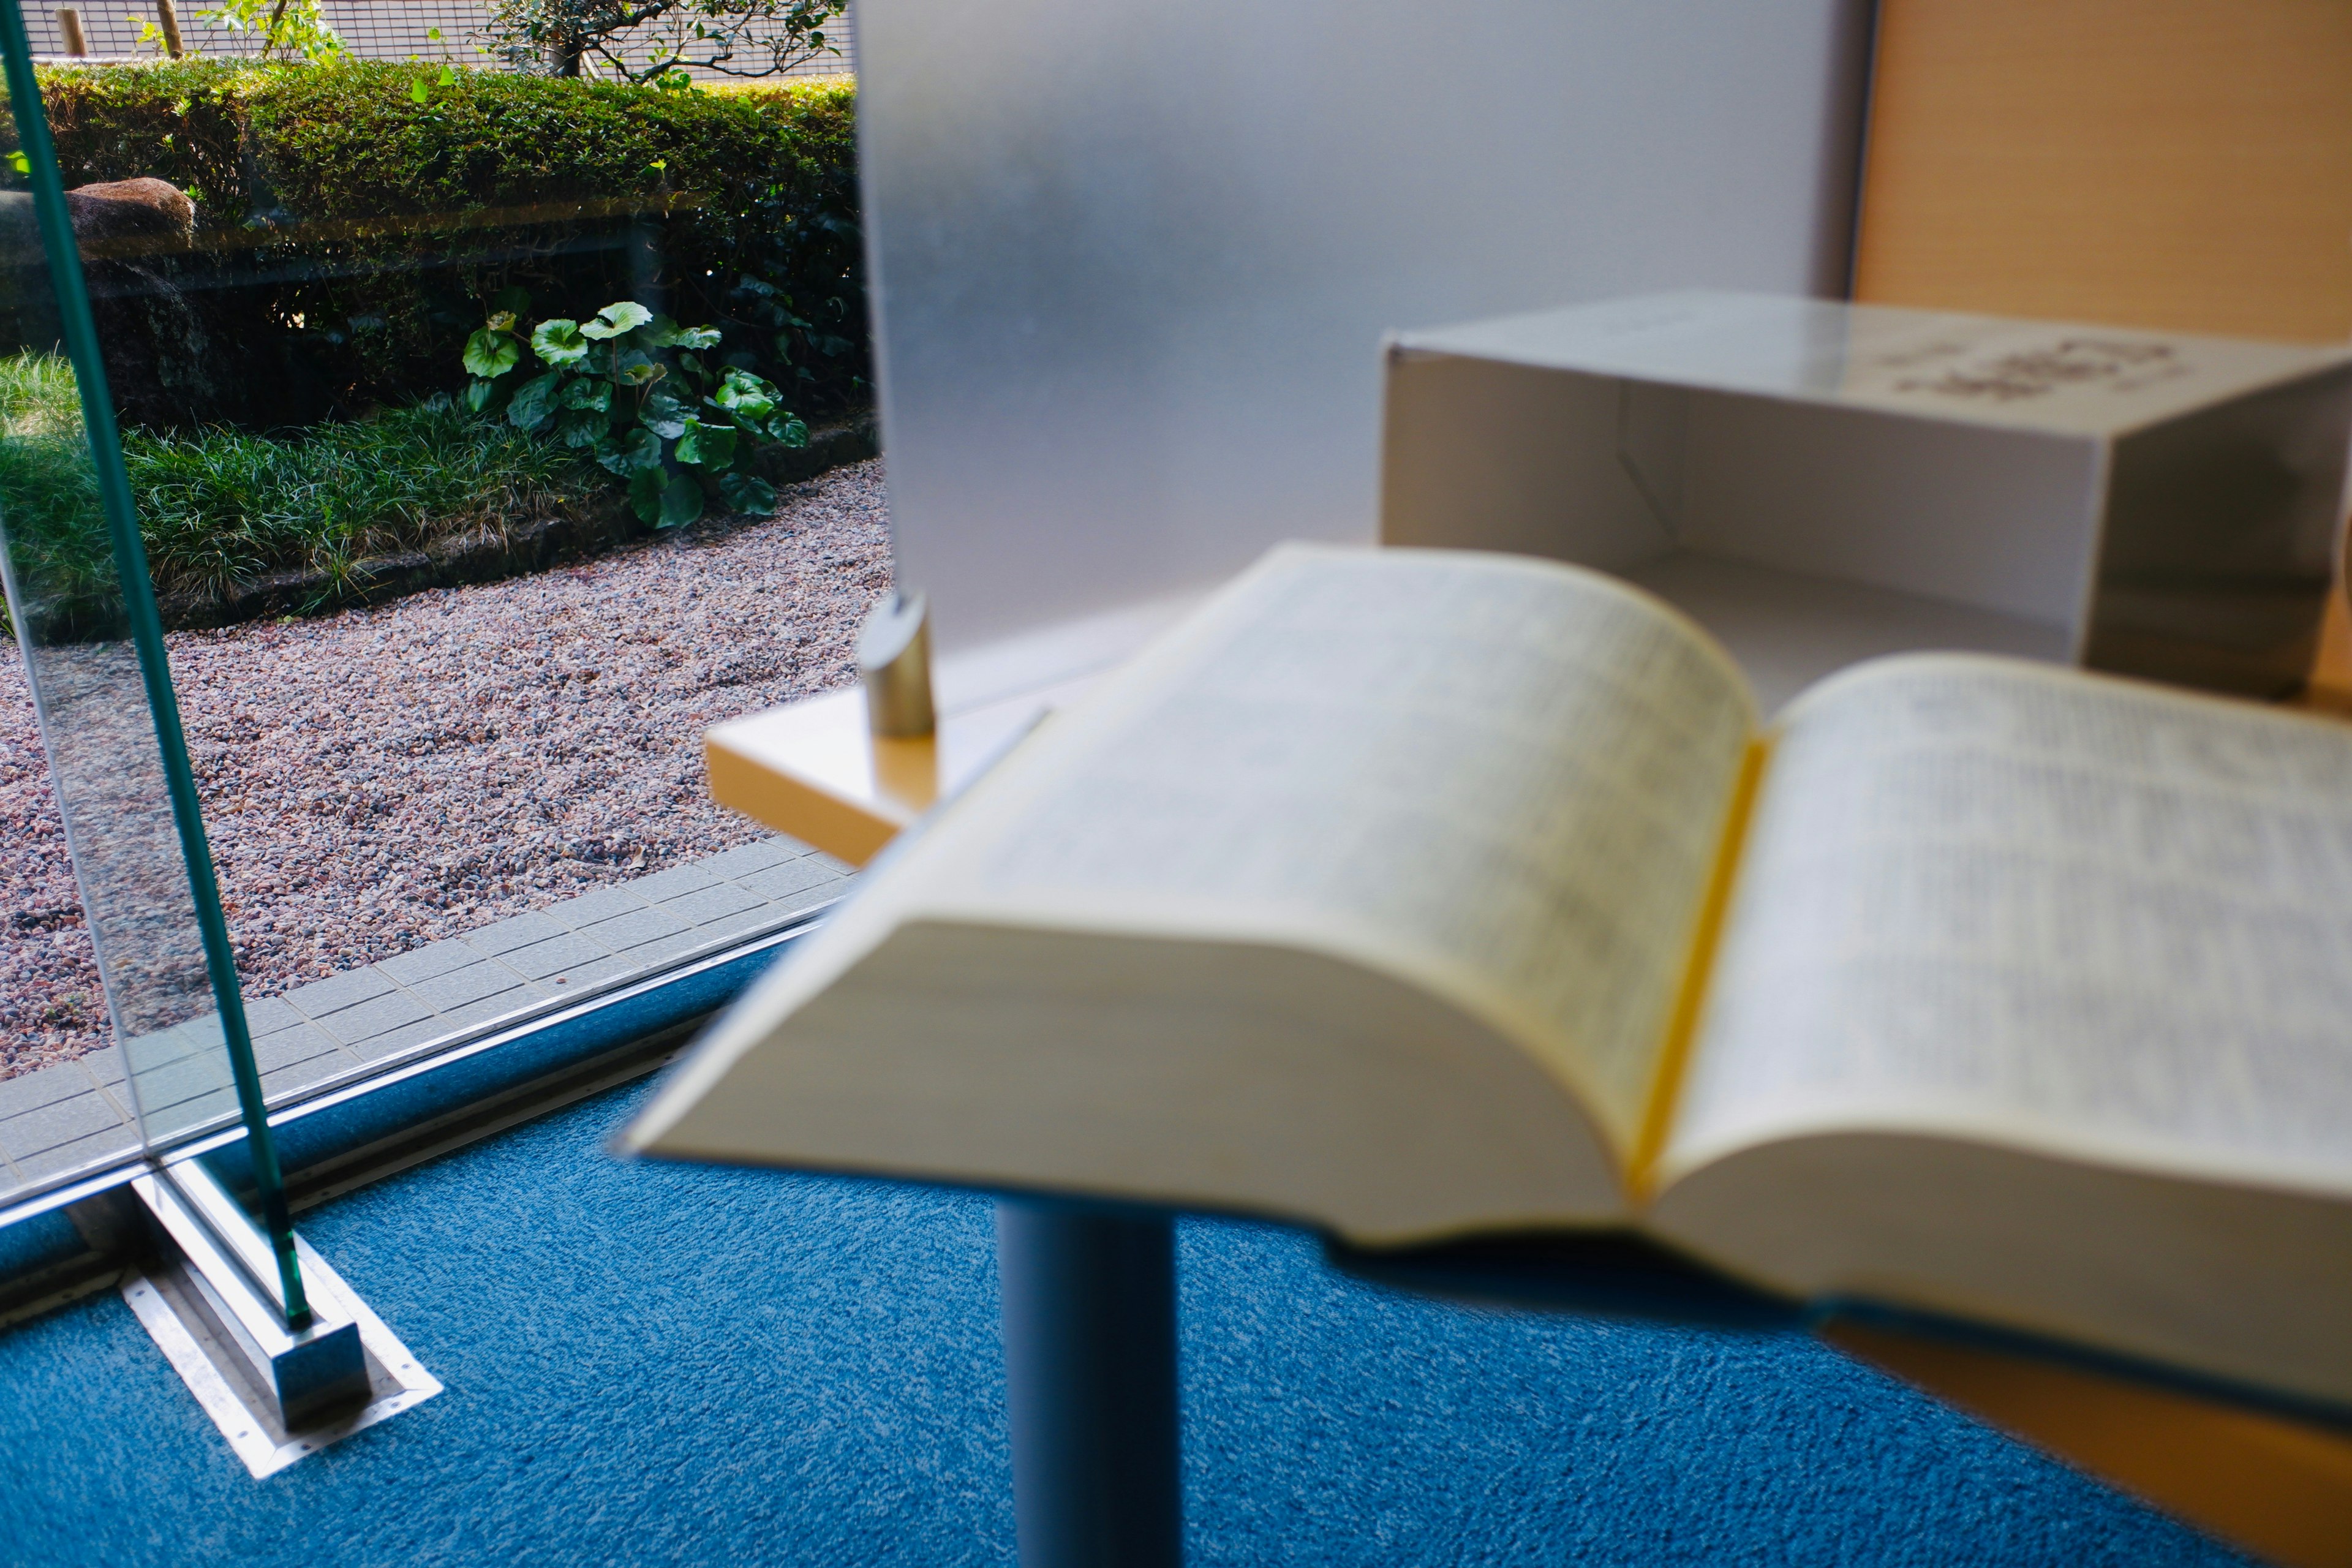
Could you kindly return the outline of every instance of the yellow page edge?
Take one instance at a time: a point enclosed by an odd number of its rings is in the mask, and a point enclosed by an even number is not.
[[[1680,990],[1671,1015],[1664,1045],[1625,1184],[1630,1200],[1638,1206],[1649,1199],[1700,1020],[1716,953],[1745,846],[1746,834],[1772,742],[1769,736],[1760,735],[1748,741]]]

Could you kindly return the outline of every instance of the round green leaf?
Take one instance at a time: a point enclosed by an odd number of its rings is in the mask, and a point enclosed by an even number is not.
[[[615,475],[634,478],[661,470],[662,451],[660,439],[651,431],[639,427],[611,442],[608,449],[600,446],[599,465]]]
[[[651,321],[654,314],[646,308],[633,301],[620,301],[603,307],[596,319],[578,328],[582,336],[599,341],[614,338]]]
[[[688,418],[675,453],[678,461],[696,465],[714,474],[733,465],[739,435],[731,426],[706,425],[696,419]]]
[[[639,417],[646,427],[666,439],[676,439],[685,435],[688,416],[685,405],[667,393],[656,391],[647,395],[639,410]]]
[[[632,476],[629,487],[629,498],[633,511],[646,524],[657,527],[662,525],[662,501],[667,481],[661,468],[656,465],[651,468],[641,470]]]
[[[559,416],[558,429],[565,444],[575,448],[594,447],[608,432],[609,418],[604,413],[591,409],[567,408]]]
[[[564,319],[551,319],[541,322],[532,332],[531,347],[540,359],[551,365],[566,365],[579,363],[587,354],[590,346],[578,322]]]
[[[710,401],[754,430],[775,410],[776,397],[774,388],[760,378],[739,371],[732,371],[714,394]]]
[[[689,476],[679,475],[670,480],[661,490],[659,527],[671,528],[692,522],[703,513],[704,500],[700,485]]]
[[[535,431],[545,424],[551,411],[551,405],[563,375],[560,370],[551,370],[521,384],[516,391],[508,411],[509,420],[518,427],[529,431]]]
[[[730,508],[740,513],[764,514],[773,511],[777,501],[775,489],[766,479],[739,472],[730,472],[720,477],[719,485],[722,495]]]
[[[521,345],[509,333],[487,327],[475,331],[467,339],[463,353],[464,366],[474,376],[491,380],[513,369],[521,358]]]

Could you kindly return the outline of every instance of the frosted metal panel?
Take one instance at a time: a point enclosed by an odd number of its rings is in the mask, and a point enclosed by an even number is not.
[[[1388,0],[1163,3],[1159,0],[864,0],[858,10],[864,184],[881,346],[884,419],[901,581],[931,593],[941,644],[953,647],[1223,575],[1281,536],[1370,540],[1375,531],[1381,331],[1696,284],[1841,294],[1848,261],[1865,29],[1853,0],[1513,0],[1438,8]]]

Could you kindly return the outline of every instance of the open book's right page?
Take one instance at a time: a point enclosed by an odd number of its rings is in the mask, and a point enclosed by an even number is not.
[[[1913,656],[1864,665],[1799,700],[1780,722],[1664,1166],[1688,1168],[1739,1145],[1865,1114],[1873,1123],[2021,1140],[2063,1154],[2155,1162],[2168,1171],[2352,1186],[2352,726],[2026,663],[1968,656]]]
[[[2241,1375],[2352,1394],[2343,1302],[2352,1295],[2352,726],[2023,662],[1931,654],[1858,666],[1799,700],[1778,725],[1658,1176],[1660,1227],[1713,1257],[1799,1293],[1867,1293],[2084,1339]]]

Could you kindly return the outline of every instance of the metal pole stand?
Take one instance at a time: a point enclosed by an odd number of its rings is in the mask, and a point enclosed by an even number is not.
[[[1029,1199],[1003,1199],[997,1208],[998,1260],[1008,1379],[1019,1559],[1022,1568],[1178,1568],[1182,1555],[1172,1220],[1166,1216]]]

